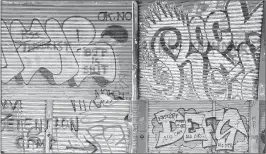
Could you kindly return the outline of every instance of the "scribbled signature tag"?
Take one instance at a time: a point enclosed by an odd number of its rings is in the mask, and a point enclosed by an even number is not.
[[[83,70],[79,72],[79,73],[75,78],[76,83],[80,83],[82,79],[86,76],[92,76],[100,86],[103,86],[108,84],[109,83],[114,81],[116,76],[116,60],[114,52],[112,48],[112,47],[105,43],[97,43],[97,44],[85,46],[75,54],[78,59],[79,63],[79,67]]]

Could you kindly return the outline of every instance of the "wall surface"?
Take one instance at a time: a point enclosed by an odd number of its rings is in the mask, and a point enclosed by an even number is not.
[[[128,152],[175,153],[265,153],[266,146],[265,127],[266,108],[265,97],[266,4],[264,0],[217,0],[213,1],[205,0],[190,1],[184,0],[109,1],[35,1],[5,0],[1,3],[1,138],[0,148],[3,153],[124,153]]]

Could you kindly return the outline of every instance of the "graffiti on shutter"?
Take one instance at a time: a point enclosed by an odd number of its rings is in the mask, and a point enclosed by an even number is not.
[[[3,33],[5,33],[9,39],[8,42],[4,42],[2,51],[3,53],[2,61],[4,62],[2,83],[8,83],[10,80],[14,79],[21,84],[30,84],[31,80],[38,70],[46,79],[48,83],[54,85],[59,85],[67,82],[70,87],[79,87],[83,80],[87,77],[92,77],[95,83],[102,87],[101,91],[104,91],[106,86],[118,79],[117,88],[128,86],[123,79],[126,78],[122,74],[117,75],[117,51],[115,52],[112,46],[107,42],[95,42],[95,28],[92,22],[84,17],[68,17],[62,24],[53,18],[46,20],[43,26],[38,19],[33,19],[29,29],[25,29],[22,22],[18,20],[12,20],[9,29],[7,26],[3,28]],[[102,33],[101,37],[109,36],[120,43],[126,42],[128,38],[128,32],[124,27],[117,25],[108,26]],[[5,21],[2,20],[2,25],[6,25]],[[14,62],[13,57],[15,57],[16,63]],[[119,96],[123,98],[124,100],[124,96]]]
[[[2,141],[2,150],[5,152],[14,152],[18,153],[25,152],[43,152],[45,141],[44,133],[47,125],[47,121],[45,119],[45,102],[37,101],[32,102],[28,101],[18,100],[1,100],[1,106],[2,112],[1,119],[2,123],[1,127]],[[35,110],[38,109],[38,112]]]
[[[166,99],[182,99],[217,100],[249,100],[257,99],[257,85],[259,66],[260,45],[262,16],[263,12],[263,1],[256,1],[256,5],[250,7],[248,2],[228,0],[229,1],[200,1],[195,4],[191,2],[181,3],[182,7],[179,7],[178,2],[172,4],[165,1],[157,1],[151,4],[145,11],[141,13],[143,19],[140,24],[140,74],[141,78],[140,85],[140,95],[147,98]]]
[[[96,102],[90,102],[91,106],[89,107],[84,106],[84,102],[78,102],[72,101],[72,104],[66,104],[63,102],[58,101],[54,102],[53,119],[53,135],[58,141],[52,144],[51,151],[54,153],[61,152],[68,152],[95,153],[93,152],[101,153],[124,152],[128,151],[129,133],[128,126],[128,122],[125,118],[129,112],[129,101],[125,101],[117,102],[114,101],[108,104],[107,103],[103,104]],[[61,105],[64,104],[64,107]]]
[[[132,41],[131,33],[132,27],[132,14],[129,8],[127,12],[117,11],[117,20],[108,21],[96,20],[101,12],[95,11],[93,15],[92,19],[88,18],[85,11],[71,15],[62,11],[66,6],[53,6],[52,9],[61,9],[58,13],[53,16],[42,18],[32,15],[32,18],[26,17],[14,18],[9,20],[10,17],[6,14],[11,10],[4,10],[1,21],[3,38],[2,45],[2,82],[5,84],[12,84],[15,82],[19,85],[34,85],[37,77],[41,76],[47,80],[45,81],[53,87],[63,85],[73,89],[84,88],[85,83],[89,82],[91,86],[95,86],[95,88],[91,89],[91,93],[95,93],[99,94],[106,93],[113,99],[131,99],[131,64],[127,63],[132,61],[132,51],[131,47]],[[34,11],[34,6],[24,6],[13,4],[15,8],[20,8],[16,11],[9,6],[13,12],[28,15],[26,11],[30,10]],[[48,9],[47,7],[40,5],[36,7],[41,7],[42,11],[40,15],[47,13]],[[109,12],[107,16],[110,17],[113,12]],[[98,8],[104,5],[98,6],[94,4]],[[121,7],[117,10],[123,10]],[[82,6],[75,6],[77,8]],[[126,5],[129,5],[129,1]]]
[[[212,104],[208,102],[198,102],[205,107],[197,106],[197,101],[175,102],[173,101],[169,102],[165,101],[159,102],[168,105],[172,105],[172,107],[163,107],[157,103],[151,101],[150,104],[151,109],[149,114],[150,116],[149,127],[150,139],[149,152],[172,152],[176,151],[185,153],[187,152],[191,153],[196,151],[200,152],[217,152],[219,151],[228,152],[232,151],[237,152],[249,152],[249,103],[238,102],[238,106],[233,102],[217,102]]]
[[[31,153],[42,152],[89,152],[106,152],[111,153],[128,151],[129,135],[127,120],[123,120],[129,113],[132,96],[132,58],[133,53],[132,42],[133,38],[132,29],[133,14],[131,1],[119,3],[115,2],[86,2],[54,1],[18,2],[4,1],[2,6],[1,21],[2,38],[1,51],[1,73],[2,94],[1,107],[3,111],[1,116],[2,124],[2,141],[3,152]],[[53,110],[48,111],[48,107]]]

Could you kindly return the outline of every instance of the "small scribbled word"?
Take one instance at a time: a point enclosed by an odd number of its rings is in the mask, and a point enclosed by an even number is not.
[[[132,13],[130,12],[100,12],[98,15],[98,20],[101,21],[118,21],[122,20],[123,21],[125,20],[130,21],[132,18]]]

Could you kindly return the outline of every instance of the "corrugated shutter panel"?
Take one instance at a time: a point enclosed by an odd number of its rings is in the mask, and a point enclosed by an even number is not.
[[[238,100],[258,100],[258,79],[261,39],[261,31],[263,12],[263,1],[235,1],[231,0],[213,1],[198,0],[193,2],[185,0],[177,1],[168,0],[164,1],[157,1],[151,0],[140,2],[139,5],[140,35],[139,39],[140,49],[139,58],[140,64],[140,77],[139,94],[140,98],[149,100],[149,152],[161,153],[168,152],[178,152],[201,153],[223,151],[245,152],[249,150],[248,128],[250,115],[248,103],[240,102]],[[226,110],[231,114],[237,111],[245,123],[246,132],[242,128],[242,136],[234,138],[236,142],[229,144],[218,143],[216,137],[216,146],[209,148],[204,145],[208,144],[201,141],[184,142],[184,141],[195,140],[195,136],[181,136],[182,131],[178,131],[183,123],[171,119],[172,113],[180,109],[199,114],[200,112],[227,108],[226,107],[232,108],[235,110]],[[232,100],[232,102],[221,102],[216,105],[202,101],[204,100]],[[197,121],[202,115],[195,116],[197,122],[190,125],[195,127],[192,131],[201,126],[197,125],[202,121]],[[166,115],[161,117],[161,123],[155,115],[157,113]],[[204,128],[205,131],[209,131],[209,128]],[[215,129],[220,124],[216,123]],[[173,100],[180,100],[180,102],[172,101]],[[195,101],[193,100],[201,100],[201,102]],[[161,137],[158,132],[162,133]]]
[[[150,1],[144,1],[139,4],[140,26],[140,97],[144,97],[157,100],[161,99],[166,100],[171,100],[175,99],[186,100],[252,100],[257,99],[257,93],[260,46],[261,28],[263,9],[263,1],[206,1],[200,0],[195,2],[185,1],[164,1],[160,2]]]
[[[259,135],[260,139],[259,139],[260,141],[260,149],[259,153],[266,153],[266,103],[265,101],[261,101],[260,104],[260,137]]]
[[[50,148],[45,148],[45,144],[41,144],[38,148],[36,143],[31,142],[28,148],[24,142],[25,152],[94,152],[128,152],[129,131],[127,123],[124,119],[129,113],[133,84],[132,80],[133,40],[133,25],[134,13],[132,13],[133,2],[129,1],[112,2],[104,1],[10,1],[2,1],[2,14],[1,18],[2,26],[2,62],[1,66],[2,74],[2,102],[21,100],[22,104],[21,114],[18,118],[43,119],[43,126],[41,134],[34,132],[41,140],[47,128],[46,135]],[[22,148],[16,146],[16,138],[23,132],[14,130],[10,132],[3,130],[2,145],[4,152],[24,152]],[[49,111],[45,110],[45,104],[54,110]],[[45,122],[45,113],[52,117]],[[48,124],[52,119],[53,125]]]
[[[124,119],[129,113],[130,101],[115,101],[110,104],[101,104],[98,101],[96,104],[89,102],[73,102],[77,106],[72,106],[72,104],[67,104],[63,101],[54,102],[53,124],[54,122],[53,134],[54,138],[58,140],[53,144],[52,153],[65,153],[63,152],[80,153],[94,152],[101,153],[126,153],[129,148],[129,136],[128,121]],[[74,107],[76,111],[74,113],[73,108]]]
[[[3,82],[8,84],[19,83],[28,85],[16,89],[29,94],[34,84],[34,94],[44,92],[38,96],[46,99],[49,95],[61,98],[66,97],[62,91],[66,91],[70,98],[85,99],[95,99],[95,91],[101,94],[101,89],[105,90],[110,90],[109,94],[114,94],[116,98],[131,100],[132,90],[132,2],[123,2],[119,3],[115,2],[69,2],[71,1],[61,2],[48,1],[42,2],[16,2],[3,2],[2,18],[2,22],[6,23],[15,46],[18,50],[20,58],[15,54],[11,57],[5,53],[7,49],[13,52],[12,40],[6,50],[4,49],[3,66],[8,65],[7,69],[3,69]],[[41,61],[39,63],[35,62],[35,58]],[[17,62],[18,64],[12,66],[12,62]],[[37,71],[41,67],[48,68]],[[28,51],[34,51],[35,55]],[[20,95],[25,96],[22,92]],[[33,56],[33,58],[27,58]],[[46,82],[41,82],[47,80]]]
[[[219,102],[197,101],[149,101],[149,129],[148,127],[149,134],[149,153],[211,153],[219,151],[232,151],[240,153],[243,152],[248,152],[249,120],[249,103],[241,102],[235,103],[237,102],[223,101]],[[225,137],[228,141],[225,147],[224,141]],[[229,141],[233,141],[233,145]],[[224,135],[230,132],[229,135]],[[219,136],[220,140],[217,140]]]
[[[132,127],[133,125],[132,130],[132,153],[136,153],[137,151],[137,141],[138,139],[137,137],[138,133],[137,135],[138,125],[138,121],[137,119],[139,115],[138,114],[138,106],[139,102],[138,101],[134,101],[136,102],[133,102],[132,107]]]
[[[2,151],[9,153],[44,153],[45,135],[44,136],[45,129],[45,107],[46,103],[44,101],[12,100],[3,100],[2,103],[2,132],[1,130],[2,136]]]

